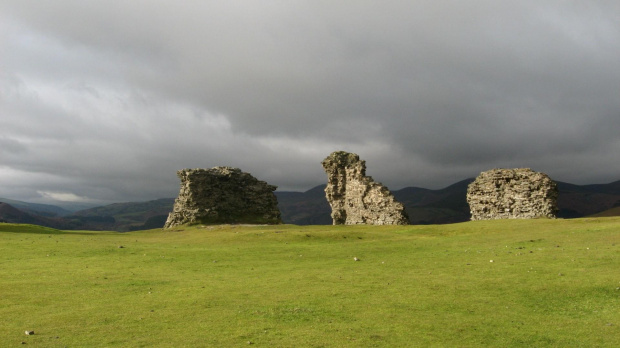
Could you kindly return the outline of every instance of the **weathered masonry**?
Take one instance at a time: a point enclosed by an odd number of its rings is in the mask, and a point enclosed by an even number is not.
[[[238,168],[224,167],[215,167],[210,169],[186,169],[178,171],[177,174],[181,181],[180,193],[166,222],[164,228],[168,228],[183,224],[234,224],[238,223],[257,224],[281,224],[281,217],[275,194],[276,186],[270,185],[253,177],[251,174],[243,172]]]
[[[327,199],[332,209],[331,215],[334,225],[344,224],[349,225],[359,224],[380,225],[404,225],[410,222],[402,204],[396,200],[389,190],[380,183],[374,181],[372,177],[365,175],[365,161],[359,159],[358,155],[341,151],[331,153],[322,163],[329,179],[325,190]]]
[[[467,201],[470,207],[471,215],[471,220],[514,219],[523,219],[544,217],[555,218],[558,212],[557,203],[558,192],[557,184],[544,173],[536,172],[528,168],[520,168],[516,169],[495,169],[483,172],[469,185],[467,192]]]

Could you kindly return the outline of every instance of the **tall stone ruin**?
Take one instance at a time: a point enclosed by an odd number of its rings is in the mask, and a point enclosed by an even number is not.
[[[333,225],[351,225],[358,224],[381,225],[407,225],[409,220],[403,205],[397,201],[388,189],[380,183],[374,181],[372,177],[365,175],[366,168],[365,161],[359,159],[357,154],[340,151],[331,154],[321,162],[328,177],[328,182],[325,190],[327,199],[332,209]]]
[[[210,169],[186,169],[178,171],[177,175],[181,181],[180,193],[166,222],[164,228],[168,228],[183,224],[235,224],[239,223],[256,224],[278,224],[282,222],[276,196],[273,192],[277,187],[258,180],[248,173],[242,172],[239,168],[223,167],[215,167]]]
[[[558,212],[557,203],[558,192],[557,184],[544,173],[536,172],[528,168],[520,168],[516,169],[495,169],[483,172],[468,186],[467,195],[467,201],[470,207],[471,215],[471,220],[516,219],[524,219],[544,217],[555,218]]]

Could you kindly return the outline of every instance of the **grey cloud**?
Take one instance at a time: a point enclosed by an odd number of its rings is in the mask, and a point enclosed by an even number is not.
[[[0,153],[5,155],[14,154],[18,155],[23,153],[27,151],[27,146],[15,139],[9,138],[5,136],[0,136]]]
[[[552,177],[580,183],[617,180],[620,115],[620,102],[616,95],[620,87],[620,25],[615,17],[620,7],[615,1],[576,2],[420,1],[292,1],[282,2],[60,1],[49,2],[5,1],[0,5],[2,35],[0,73],[0,126],[3,166],[25,173],[44,173],[69,180],[44,188],[51,192],[55,187],[85,197],[114,200],[174,195],[178,185],[174,172],[180,168],[235,165],[285,189],[306,189],[325,180],[319,161],[331,151],[342,149],[359,153],[368,163],[370,175],[394,188],[412,185],[437,188],[493,167],[529,166],[547,170]]]

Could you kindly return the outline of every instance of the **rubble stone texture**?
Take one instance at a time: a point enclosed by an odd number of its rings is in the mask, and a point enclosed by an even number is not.
[[[223,167],[216,167],[209,169],[186,169],[178,171],[177,175],[181,181],[180,193],[166,222],[164,228],[168,228],[183,224],[278,224],[282,222],[276,196],[273,192],[277,187],[258,180],[248,173],[242,172],[239,168]]]
[[[329,179],[325,190],[327,199],[332,209],[333,225],[353,225],[357,224],[380,225],[405,225],[410,222],[402,204],[396,200],[388,189],[380,183],[374,181],[372,177],[365,175],[365,161],[359,159],[358,155],[341,151],[331,153],[322,163]]]
[[[524,219],[545,217],[554,219],[558,213],[557,202],[558,193],[557,184],[544,173],[536,172],[528,168],[519,168],[517,169],[495,169],[483,172],[468,186],[467,195],[467,201],[470,207],[471,215],[471,220],[516,219]]]

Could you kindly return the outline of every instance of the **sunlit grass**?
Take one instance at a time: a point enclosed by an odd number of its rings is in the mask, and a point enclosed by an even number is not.
[[[119,346],[128,347],[173,346],[177,347],[258,345],[268,347],[465,346],[619,346],[620,338],[620,218],[599,219],[482,221],[440,226],[243,226],[183,227],[173,230],[155,230],[125,233],[78,231],[67,232],[27,225],[0,224],[0,342],[9,347],[24,342],[38,346]],[[35,330],[35,336],[25,336],[24,330]]]

